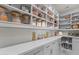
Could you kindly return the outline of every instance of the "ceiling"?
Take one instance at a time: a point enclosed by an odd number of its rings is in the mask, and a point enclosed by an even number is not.
[[[61,14],[65,13],[74,9],[79,8],[79,4],[53,4],[52,6]]]

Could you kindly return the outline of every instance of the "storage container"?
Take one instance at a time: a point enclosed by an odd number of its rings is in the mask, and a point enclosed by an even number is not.
[[[12,20],[14,23],[21,23],[21,19],[20,18],[21,14],[19,12],[13,11],[11,12]]]
[[[8,21],[8,16],[7,11],[9,11],[5,8],[0,6],[0,21]]]

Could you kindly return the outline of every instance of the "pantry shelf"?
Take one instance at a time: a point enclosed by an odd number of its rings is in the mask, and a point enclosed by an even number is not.
[[[16,11],[20,13],[30,15],[31,17],[31,13],[29,13],[25,11],[19,9],[15,7],[11,6],[7,4],[0,4],[0,6],[1,6],[8,9],[8,10],[12,11]]]
[[[0,4],[0,6],[3,6],[0,8],[5,9],[5,12],[7,9],[8,13],[7,11],[8,14],[7,14],[4,12],[6,15],[8,19],[5,21],[4,19],[0,20],[4,22],[0,22],[1,23],[1,27],[11,27],[24,28],[37,29],[43,29],[50,30],[54,30],[54,29],[59,27],[58,23],[59,19],[60,18],[55,18],[54,14],[56,14],[52,11],[54,10],[51,10],[46,6],[43,5],[43,6],[39,4],[29,5],[24,4],[26,5],[19,5],[20,7],[19,8],[14,5],[10,4]],[[30,7],[30,11],[29,13],[26,9],[28,9],[25,7],[29,7],[28,10]],[[35,17],[36,19],[37,20],[34,19]],[[24,9],[22,9],[23,7]],[[40,7],[37,7],[38,6]],[[4,23],[5,22],[7,23]]]
[[[16,24],[12,22],[0,22],[0,27],[3,28],[22,28],[33,29],[33,26],[24,24],[18,24],[20,23]]]
[[[74,31],[79,30],[79,29],[56,29],[54,30],[61,31]]]
[[[35,17],[39,19],[47,21],[46,20],[46,19],[40,17],[33,14],[32,13],[32,17]]]
[[[55,30],[53,28],[43,27],[38,27],[26,24],[22,24],[18,23],[16,24],[12,22],[1,22],[0,20],[0,28],[18,28],[27,29],[31,29],[44,30]]]

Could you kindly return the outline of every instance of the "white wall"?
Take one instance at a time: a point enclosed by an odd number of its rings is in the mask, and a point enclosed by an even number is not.
[[[9,46],[12,45],[19,43],[30,41],[32,40],[32,31],[28,29],[24,29],[12,28],[0,28],[0,48],[3,47]]]

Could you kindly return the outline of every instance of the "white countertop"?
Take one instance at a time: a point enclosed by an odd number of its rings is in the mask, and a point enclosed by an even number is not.
[[[0,48],[0,55],[14,55],[21,54],[21,53],[30,51],[36,48],[44,45],[50,42],[54,42],[53,41],[58,39],[62,37],[63,36],[53,36],[55,37],[46,38],[48,39],[43,39],[39,40],[26,43],[19,44],[14,46],[4,48]]]

